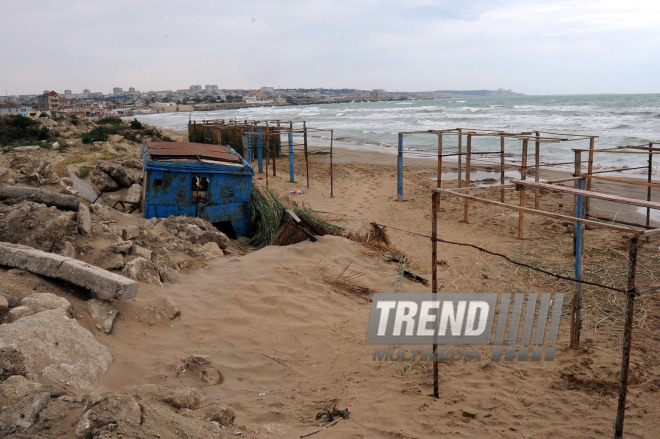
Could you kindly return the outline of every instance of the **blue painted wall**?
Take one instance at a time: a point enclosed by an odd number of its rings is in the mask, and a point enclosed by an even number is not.
[[[206,219],[211,223],[230,221],[238,236],[246,236],[250,231],[250,209],[249,200],[254,172],[251,166],[244,161],[242,166],[234,166],[193,162],[157,161],[148,161],[143,150],[146,177],[144,184],[144,218],[160,218],[176,215],[184,215]],[[193,203],[191,198],[192,180],[194,176],[209,178],[208,192],[205,203]]]

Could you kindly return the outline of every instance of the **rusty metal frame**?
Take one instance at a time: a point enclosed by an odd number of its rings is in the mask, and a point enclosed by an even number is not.
[[[581,323],[581,272],[577,268],[582,266],[584,242],[584,224],[626,232],[625,238],[629,240],[629,250],[627,284],[625,291],[626,303],[618,402],[614,433],[615,438],[622,438],[625,414],[632,335],[634,304],[636,297],[660,292],[660,286],[643,292],[638,292],[635,285],[639,239],[660,235],[660,228],[649,229],[648,218],[646,226],[626,225],[586,218],[586,200],[592,198],[601,198],[616,202],[656,209],[660,209],[660,203],[650,202],[650,193],[647,201],[591,191],[589,183],[584,191],[581,183],[593,176],[593,156],[595,152],[614,152],[613,149],[594,149],[595,136],[579,136],[572,140],[590,139],[590,149],[575,149],[575,173],[573,178],[550,181],[542,183],[526,181],[526,161],[528,137],[522,136],[523,150],[521,165],[521,179],[512,179],[510,184],[504,184],[479,188],[471,188],[468,179],[466,188],[441,189],[441,157],[442,141],[439,139],[437,188],[432,189],[432,260],[431,264],[432,280],[432,293],[437,293],[437,267],[438,215],[441,195],[455,196],[466,200],[464,219],[468,221],[467,201],[471,200],[519,211],[518,237],[522,239],[522,212],[560,219],[568,219],[576,224],[576,286],[571,313],[571,347],[578,348]],[[524,207],[524,193],[526,188],[543,189],[555,192],[569,193],[574,195],[574,217],[538,209],[538,204],[533,208]],[[502,193],[515,187],[520,191],[520,205],[507,204],[502,196],[502,201],[496,201],[471,195],[469,191],[484,189],[501,189]],[[626,148],[644,149],[649,155],[649,173],[648,190],[655,185],[651,186],[652,162],[652,155],[660,152],[660,148],[653,147],[654,141],[647,145],[617,147],[617,149]],[[589,169],[587,174],[581,173],[581,152],[589,152]],[[438,397],[438,378],[437,363],[434,362],[434,396]],[[555,183],[575,181],[576,188],[569,188]],[[469,179],[469,170],[466,175]],[[467,157],[471,155],[468,150]]]

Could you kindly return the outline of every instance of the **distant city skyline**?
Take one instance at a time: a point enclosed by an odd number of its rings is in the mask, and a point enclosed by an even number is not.
[[[442,90],[508,89],[525,94],[659,93],[660,59],[656,54],[660,43],[660,2],[640,0],[589,0],[574,2],[567,0],[468,0],[463,2],[415,0],[405,2],[364,0],[266,2],[262,0],[184,3],[170,0],[97,2],[64,0],[56,2],[0,2],[1,53],[0,92],[12,95],[41,93],[44,89],[80,93],[83,88],[110,94],[114,87],[144,91],[177,90],[193,84],[216,85],[221,89],[258,89],[264,86],[277,88],[378,89],[407,92]]]

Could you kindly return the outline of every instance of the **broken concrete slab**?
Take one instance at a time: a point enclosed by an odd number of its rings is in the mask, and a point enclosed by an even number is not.
[[[0,265],[18,268],[37,274],[60,279],[87,289],[97,298],[105,300],[124,300],[133,298],[137,295],[138,283],[123,276],[105,270],[99,267],[88,264],[82,261],[39,250],[23,245],[0,242]]]
[[[0,189],[0,199],[14,198],[19,199],[23,198],[50,206],[54,206],[66,209],[77,210],[81,201],[74,196],[52,192],[30,187],[18,186],[6,186],[1,188]]]
[[[83,180],[76,176],[74,172],[70,172],[69,174],[73,188],[82,196],[91,202],[99,202],[99,195],[93,187]]]

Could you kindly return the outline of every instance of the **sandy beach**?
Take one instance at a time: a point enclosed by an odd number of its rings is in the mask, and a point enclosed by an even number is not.
[[[114,359],[98,384],[109,391],[133,393],[147,385],[195,387],[207,401],[227,404],[236,411],[236,422],[223,433],[255,438],[297,438],[319,429],[318,412],[352,405],[350,417],[314,434],[314,438],[420,438],[437,436],[531,438],[610,436],[615,418],[620,366],[623,295],[598,288],[585,288],[583,330],[580,350],[569,350],[569,302],[564,305],[555,362],[492,362],[489,346],[481,346],[481,360],[440,363],[440,399],[432,399],[432,362],[373,362],[374,346],[364,344],[371,304],[364,298],[335,291],[327,281],[348,272],[355,283],[381,293],[430,292],[430,288],[401,277],[398,264],[386,260],[358,243],[336,236],[324,236],[317,241],[248,251],[241,240],[230,242],[229,253],[173,274],[174,282],[161,285],[141,283],[138,298],[114,303],[120,315],[109,335],[97,334]],[[371,221],[384,225],[393,247],[409,256],[408,270],[430,280],[431,243],[427,236],[431,229],[430,189],[435,186],[435,160],[406,159],[404,201],[396,201],[396,155],[336,148],[334,158],[334,197],[330,197],[329,156],[310,154],[310,185],[307,189],[303,154],[296,152],[296,183],[289,182],[287,158],[277,159],[277,177],[269,168],[268,188],[317,212],[324,220],[358,233],[367,230]],[[516,212],[472,203],[469,223],[462,222],[463,201],[443,196],[440,207],[440,238],[475,245],[569,276],[573,266],[571,225],[543,217],[525,216],[525,239],[518,240]],[[563,293],[572,298],[573,284],[513,264],[471,248],[440,243],[438,274],[440,293],[490,292]],[[660,427],[658,393],[660,389],[658,297],[640,298],[636,314],[625,437],[644,438]],[[625,283],[627,248],[620,232],[586,229],[586,275],[593,281],[621,287]],[[208,355],[222,376],[217,385],[202,385],[196,376],[176,368],[182,359],[194,354]],[[641,244],[639,285],[652,285],[660,275],[658,241]],[[43,287],[48,283],[36,277],[17,278],[0,269],[0,280],[7,291]],[[48,285],[66,297],[79,315],[80,324],[94,330],[84,296]],[[541,206],[571,214],[572,197],[541,193]],[[166,319],[159,311],[167,298],[175,302],[181,316]],[[117,213],[113,221],[128,225],[133,217]],[[254,183],[265,187],[266,174],[255,174]],[[198,411],[180,411],[185,416],[200,418]],[[182,139],[186,133],[168,133]],[[306,193],[291,196],[295,189]],[[518,197],[513,190],[506,197]]]
[[[171,369],[176,359],[200,350],[212,356],[224,376],[224,384],[204,389],[208,398],[220,398],[237,409],[239,422],[254,432],[254,437],[295,437],[316,429],[315,413],[331,407],[353,405],[351,418],[319,433],[315,437],[434,437],[441,433],[466,437],[599,437],[611,433],[616,407],[620,351],[622,297],[606,291],[586,291],[582,348],[576,352],[568,349],[568,321],[562,322],[557,360],[543,363],[496,363],[489,360],[441,364],[441,399],[432,399],[431,363],[372,362],[373,347],[364,344],[370,306],[361,299],[339,295],[323,282],[324,273],[337,274],[347,267],[360,275],[358,282],[379,292],[426,292],[429,288],[399,277],[396,264],[370,257],[359,245],[339,237],[326,237],[315,243],[308,242],[286,247],[270,247],[247,255],[213,261],[203,270],[182,274],[174,285],[143,289],[140,301],[154,300],[162,295],[172,296],[181,307],[181,321],[151,329],[125,317],[109,342],[116,359],[104,381],[104,386],[119,387],[176,380]],[[334,198],[330,197],[328,157],[310,155],[310,188],[306,188],[302,153],[296,156],[296,184],[288,181],[288,161],[279,159],[277,176],[268,175],[268,186],[285,197],[291,189],[306,192],[290,198],[320,212],[325,219],[355,231],[364,230],[371,221],[423,234],[430,233],[430,189],[434,184],[435,160],[406,160],[405,201],[396,202],[395,156],[337,148],[334,159]],[[470,224],[462,223],[462,201],[442,199],[440,237],[479,245],[568,273],[571,267],[571,236],[562,222],[528,215],[524,241],[515,237],[517,220],[511,212],[479,204],[472,207]],[[513,266],[500,259],[463,247],[440,245],[440,258],[443,262],[439,276],[442,292],[572,292],[573,285]],[[658,367],[653,359],[658,355],[658,298],[645,298],[635,329],[633,367],[626,424],[627,437],[648,437],[648,431],[658,428]],[[620,283],[625,275],[625,243],[616,232],[587,231],[587,264],[611,263],[606,275]],[[409,269],[430,279],[430,241],[386,228],[394,246],[410,256]],[[647,279],[657,276],[657,242],[642,245]],[[561,203],[554,194],[541,197],[541,206]],[[130,316],[133,303],[125,303],[121,314]],[[256,174],[255,182],[265,186],[265,174]],[[563,210],[570,213],[572,199],[566,197]],[[463,416],[463,409],[477,413],[474,419]]]

